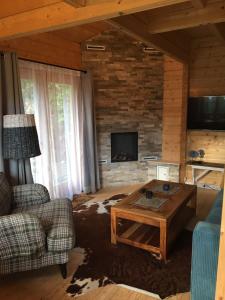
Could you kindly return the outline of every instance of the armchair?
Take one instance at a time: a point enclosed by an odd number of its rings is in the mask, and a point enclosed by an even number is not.
[[[68,253],[74,246],[75,237],[71,202],[67,199],[62,199],[50,200],[49,194],[47,190],[44,186],[37,184],[33,184],[10,187],[3,173],[0,173],[0,274],[3,274],[40,268],[46,266],[55,264],[59,264],[63,278],[66,278],[66,264],[68,261]]]

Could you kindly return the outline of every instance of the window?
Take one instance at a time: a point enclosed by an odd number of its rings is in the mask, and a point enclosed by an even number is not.
[[[25,110],[25,113],[31,113],[35,115],[36,124],[39,137],[39,141],[42,154],[38,157],[31,159],[32,171],[35,182],[43,184],[48,187],[52,197],[72,197],[73,193],[81,193],[81,150],[82,142],[80,136],[80,125],[82,121],[80,111],[82,108],[80,104],[80,77],[79,72],[30,62],[20,61],[20,67],[22,91]]]

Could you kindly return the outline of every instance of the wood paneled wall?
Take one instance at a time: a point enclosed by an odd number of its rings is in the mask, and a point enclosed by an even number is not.
[[[225,95],[225,44],[215,37],[209,37],[197,40],[193,43],[191,52],[190,75],[190,85],[189,92],[190,96],[219,95]],[[211,162],[225,163],[225,132],[209,131],[189,131],[188,134],[187,151],[192,149],[196,150],[200,149],[204,149],[206,154],[204,160]],[[203,179],[202,182],[209,183],[217,185],[221,184],[223,175],[219,172],[212,172]],[[191,171],[187,167],[187,178],[189,179],[191,175]]]
[[[5,51],[14,51],[18,53],[18,57],[32,60],[45,63],[57,65],[70,68],[79,69],[81,68],[81,56],[80,45],[71,41],[66,40],[62,38],[58,37],[52,33],[45,33],[23,38],[21,38],[5,41],[0,42],[0,50]]]
[[[187,66],[170,58],[165,57],[164,70],[164,91],[163,114],[163,134],[162,157],[163,161],[167,161],[181,164],[181,166],[185,163],[186,143],[186,120],[187,106],[188,84],[188,70]],[[181,181],[183,176],[181,172]]]
[[[197,40],[192,44],[191,54],[190,73],[190,96],[218,95],[225,95],[225,42],[223,43],[217,38],[211,37]]]
[[[203,161],[219,163],[225,163],[225,133],[221,131],[222,132],[212,131],[204,131],[198,130],[200,131],[194,130],[196,131],[188,131],[187,136],[187,154],[191,150],[197,150],[202,149],[206,152]],[[223,178],[223,174],[220,172],[212,172],[199,181],[200,183],[211,184],[218,186],[221,186]],[[192,176],[191,169],[190,167],[187,167],[187,171],[186,175],[189,182]],[[191,159],[187,155],[187,160]]]
[[[200,131],[195,130],[191,131],[188,131],[187,146],[187,151],[203,149],[205,152],[205,156],[203,160],[209,162],[221,163],[225,163],[225,133],[222,131]]]

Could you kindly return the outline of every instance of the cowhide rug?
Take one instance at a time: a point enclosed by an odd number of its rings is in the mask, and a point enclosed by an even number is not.
[[[74,274],[70,285],[67,289],[67,293],[74,297],[83,294],[92,289],[100,287],[112,283],[119,284],[123,284],[144,290],[158,295],[162,298],[179,293],[190,291],[191,254],[192,240],[192,233],[186,230],[184,230],[174,244],[172,249],[169,254],[169,258],[167,264],[159,260],[148,252],[134,247],[123,244],[112,245],[110,241],[110,208],[127,195],[119,194],[107,200],[99,202],[92,200],[77,206],[74,210],[74,216],[76,232],[76,246],[85,249],[85,258],[83,264],[80,265]]]

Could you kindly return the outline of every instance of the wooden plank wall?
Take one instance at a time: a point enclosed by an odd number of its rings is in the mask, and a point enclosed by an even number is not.
[[[225,135],[223,131],[208,131],[194,130],[192,131],[188,131],[187,143],[187,147],[188,151],[191,150],[197,150],[201,149],[205,150],[205,155],[203,160],[209,162],[221,163],[225,163]]]
[[[200,39],[193,42],[191,52],[190,75],[190,96],[218,95],[225,95],[225,42],[223,43],[217,38],[211,37],[207,37],[209,38]]]
[[[0,42],[0,50],[5,51],[14,51],[18,53],[18,57],[32,60],[45,63],[57,65],[69,68],[80,69],[81,67],[81,56],[80,45],[76,43],[66,40],[62,38],[58,37],[52,33],[45,33],[31,36],[25,38],[21,38],[4,41]]]
[[[203,161],[219,163],[225,163],[225,133],[220,131],[200,131],[202,130],[196,131],[188,131],[187,136],[187,154],[191,150],[197,150],[202,149],[206,152]],[[198,182],[202,183],[211,184],[219,186],[222,184],[222,176],[221,172],[212,172]],[[191,168],[187,166],[187,173],[186,175],[188,180],[191,180]],[[187,155],[187,160],[191,159]]]
[[[215,37],[209,37],[194,41],[193,45],[192,43],[190,70],[190,85],[189,92],[190,96],[219,95],[225,95],[225,44]],[[207,131],[188,131],[187,151],[192,149],[197,150],[203,148],[206,153],[204,160],[212,162],[225,163],[225,132]],[[216,185],[220,185],[223,179],[222,173],[216,172],[212,172],[201,182],[211,183]],[[187,178],[190,179],[191,174],[190,169],[187,169]]]
[[[181,178],[182,182],[184,177],[183,170],[183,166],[185,162],[186,158],[186,120],[187,106],[188,84],[188,69],[187,65],[185,65],[170,58],[166,56],[164,66],[164,89],[163,112],[163,135],[162,156],[162,160],[181,164]]]

